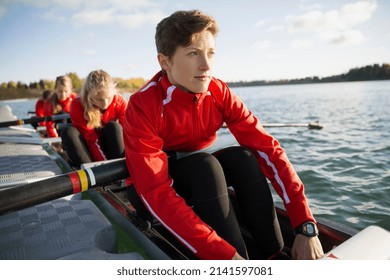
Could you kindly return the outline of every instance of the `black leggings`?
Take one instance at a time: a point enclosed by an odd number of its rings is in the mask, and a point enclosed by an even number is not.
[[[76,128],[72,126],[67,126],[64,130],[61,135],[62,143],[64,148],[72,162],[75,167],[79,168],[81,164],[86,163],[93,162],[91,155],[87,147],[86,142],[84,138],[81,134]],[[107,159],[112,159],[124,157],[124,153],[123,132],[122,126],[117,122],[108,122],[102,129],[102,134],[100,140],[102,147]]]
[[[283,240],[276,214],[271,193],[266,179],[258,165],[257,161],[251,150],[243,147],[228,147],[212,154],[204,153],[197,153],[177,160],[169,159],[169,174],[173,178],[175,191],[180,195],[192,206],[194,211],[202,220],[213,228],[223,238],[236,248],[241,257],[249,258],[237,219],[228,192],[228,186],[234,188],[236,195],[240,215],[243,219],[242,223],[248,228],[254,240],[258,258],[266,259],[283,248]]]

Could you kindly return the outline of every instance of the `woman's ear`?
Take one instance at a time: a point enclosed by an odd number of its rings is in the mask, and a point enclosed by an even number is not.
[[[166,71],[168,70],[169,66],[169,58],[166,56],[160,53],[158,53],[157,58],[161,68]]]

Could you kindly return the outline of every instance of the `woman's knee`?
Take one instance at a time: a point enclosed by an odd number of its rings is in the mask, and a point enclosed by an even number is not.
[[[112,121],[106,124],[103,129],[103,135],[100,139],[101,141],[102,147],[108,159],[112,159],[117,158],[124,157],[124,150],[125,152],[123,137],[123,130],[122,126],[118,122]]]
[[[198,153],[192,156],[194,157],[190,160],[193,160],[196,167],[195,173],[199,175],[199,174],[206,175],[206,174],[213,175],[223,172],[222,168],[217,158],[212,155],[208,153]]]
[[[255,169],[259,169],[258,163],[255,155],[251,149],[245,147],[239,146],[233,146],[235,147],[230,147],[222,149],[218,151],[213,154],[218,160],[227,172],[233,172],[238,169],[243,169],[248,168]]]
[[[192,176],[193,185],[192,190],[193,195],[195,199],[206,199],[218,197],[227,194],[227,188],[225,176],[222,167],[217,159],[213,155],[206,153],[199,153],[193,158],[194,162],[194,168]]]
[[[252,160],[256,160],[256,158],[252,150],[246,147],[240,146],[235,146],[231,147],[228,147],[220,150],[214,153],[214,154],[218,159],[222,157],[222,158],[226,158],[226,160],[235,164],[241,163],[241,162],[245,163],[249,160],[254,161]]]
[[[71,126],[66,126],[62,132],[61,137],[62,141],[68,142],[66,141],[71,141],[73,142],[79,140],[80,134],[80,133],[75,127]]]
[[[213,153],[220,162],[225,174],[228,184],[237,188],[250,185],[253,183],[263,185],[267,185],[266,178],[260,168],[257,160],[252,150],[248,148],[239,146],[237,147],[229,147]]]
[[[113,121],[109,121],[104,127],[104,131],[109,135],[121,135],[123,134],[123,130],[122,126],[119,122]]]

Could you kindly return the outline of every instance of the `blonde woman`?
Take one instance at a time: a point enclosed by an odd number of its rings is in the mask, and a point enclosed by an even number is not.
[[[77,97],[77,93],[73,92],[73,87],[71,79],[67,76],[60,76],[56,78],[55,85],[55,92],[45,101],[44,108],[44,116],[52,116],[58,114],[64,114],[70,112],[70,108],[72,101]],[[59,134],[56,128],[56,121],[46,121],[47,137],[59,137]],[[63,121],[66,122],[66,120]]]
[[[127,101],[116,91],[115,83],[108,73],[102,70],[96,70],[89,73],[84,84],[79,97],[74,100],[71,106],[70,114],[73,127],[68,127],[61,135],[64,148],[75,167],[79,167],[83,163],[124,157],[123,131],[122,128]]]

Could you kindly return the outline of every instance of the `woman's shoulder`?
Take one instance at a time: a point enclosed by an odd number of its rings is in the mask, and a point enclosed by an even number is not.
[[[80,103],[81,104],[82,103],[81,100],[80,96],[75,96],[73,99],[72,104],[74,103],[77,104],[75,103]]]
[[[46,100],[40,99],[38,99],[36,103],[36,106],[38,106],[42,107],[44,105],[45,101]]]
[[[118,112],[123,112],[125,111],[127,107],[127,103],[128,103],[126,99],[119,93],[117,94],[115,94],[112,102],[109,107],[110,109],[111,107],[113,111],[114,110]]]
[[[151,100],[157,98],[155,97],[161,96],[162,91],[162,81],[164,77],[164,76],[160,70],[152,79],[151,79],[143,85],[140,89],[130,96],[130,100],[133,99],[147,99]]]
[[[222,103],[228,98],[232,97],[232,95],[234,95],[227,84],[223,81],[217,78],[215,78],[213,77],[211,81],[209,86],[209,90],[214,98],[217,99]]]
[[[75,99],[74,98],[71,104],[71,110],[80,109],[78,108],[84,109],[84,107],[81,101],[81,99],[78,95]]]
[[[212,90],[219,90],[223,92],[225,92],[229,90],[227,83],[218,78],[214,77],[213,77],[210,83],[209,89],[210,88]]]
[[[69,111],[72,121],[73,121],[76,119],[84,119],[84,106],[81,101],[81,99],[80,97],[76,97],[72,102],[70,106],[70,113]]]
[[[121,95],[123,94],[118,93],[114,95],[114,99],[113,102],[121,104],[123,103],[127,103],[127,100]]]
[[[151,81],[148,83],[142,88],[130,96],[129,101],[129,103],[133,103],[135,102],[145,104],[150,104],[150,105],[155,103],[157,104],[162,102],[163,96],[163,92],[159,83],[154,81]]]
[[[152,86],[147,89],[143,91],[138,91],[130,96],[128,104],[127,109],[134,112],[134,114],[139,114],[146,115],[153,119],[157,116],[161,116],[163,100],[162,95],[162,91],[158,90],[159,86],[152,84]]]

